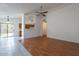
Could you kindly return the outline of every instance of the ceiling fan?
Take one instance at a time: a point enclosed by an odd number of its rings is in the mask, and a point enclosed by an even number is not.
[[[40,9],[40,11],[36,11],[38,17],[40,15],[46,17],[46,13],[48,13],[48,11],[44,11],[43,8],[43,6],[40,6],[41,11]]]

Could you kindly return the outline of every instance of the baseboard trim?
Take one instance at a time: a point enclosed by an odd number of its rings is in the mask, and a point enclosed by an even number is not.
[[[52,37],[48,37],[48,39],[58,40],[61,41],[69,43],[78,44],[79,44],[78,42],[74,42],[65,40],[61,38]]]
[[[43,36],[36,36],[36,37],[24,38],[25,39],[32,39],[41,37]]]

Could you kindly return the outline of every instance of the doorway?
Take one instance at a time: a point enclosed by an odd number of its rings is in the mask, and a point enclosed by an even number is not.
[[[5,38],[14,37],[14,24],[12,23],[0,23],[0,38]]]
[[[43,21],[42,23],[43,29],[43,36],[47,36],[47,22]]]

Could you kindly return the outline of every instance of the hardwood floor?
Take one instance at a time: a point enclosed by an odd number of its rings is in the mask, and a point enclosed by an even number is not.
[[[79,56],[79,44],[70,42],[63,41],[55,39],[51,39],[46,37],[39,37],[35,38],[27,39],[24,41],[24,47],[27,48],[28,51],[34,56]]]

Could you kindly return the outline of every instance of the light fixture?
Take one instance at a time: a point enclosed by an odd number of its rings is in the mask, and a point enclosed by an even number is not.
[[[36,14],[37,12],[37,16],[41,16],[46,17],[46,13],[48,13],[48,11],[42,9],[46,9],[42,6],[40,6],[40,10],[35,12]]]
[[[9,16],[7,16],[7,21],[9,21]]]
[[[7,16],[7,20],[6,23],[9,23],[9,16]]]

